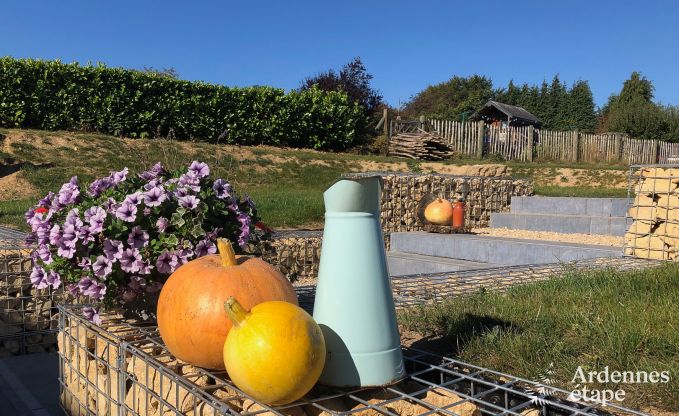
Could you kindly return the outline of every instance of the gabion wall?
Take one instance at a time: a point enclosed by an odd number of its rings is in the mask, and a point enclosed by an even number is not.
[[[26,250],[22,250],[14,246],[10,245],[0,247],[0,357],[29,353],[48,352],[55,351],[57,323],[54,300],[59,297],[60,293],[53,293],[51,289],[37,290],[33,288],[30,281],[31,261]]]
[[[641,165],[630,167],[628,198],[629,207],[627,215],[629,227],[624,240],[624,254],[637,257],[660,260],[679,260],[679,165]]]
[[[468,227],[485,227],[489,225],[491,212],[508,212],[512,196],[531,196],[535,192],[531,180],[502,177],[471,177],[435,174],[407,174],[370,172],[366,173],[344,175],[348,178],[359,178],[369,176],[381,176],[383,180],[383,190],[381,204],[381,219],[384,233],[411,231],[420,231],[424,229],[417,219],[417,209],[421,200],[429,195],[451,200],[460,197],[466,198],[466,221]]]

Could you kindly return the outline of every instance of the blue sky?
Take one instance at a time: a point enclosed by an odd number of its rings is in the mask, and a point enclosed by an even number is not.
[[[141,68],[145,66],[176,68],[181,78],[207,81],[231,86],[268,85],[289,89],[297,87],[304,77],[342,64],[359,55],[375,78],[374,83],[390,104],[397,105],[430,84],[442,82],[454,75],[484,74],[492,79],[495,86],[505,86],[508,81],[538,83],[557,74],[569,84],[579,79],[589,80],[597,104],[602,105],[611,93],[617,92],[632,70],[641,71],[656,86],[656,99],[667,104],[679,104],[679,3],[670,1],[513,1],[331,1],[140,1],[58,1],[8,0],[0,4],[0,55],[86,62],[103,62],[110,66]]]

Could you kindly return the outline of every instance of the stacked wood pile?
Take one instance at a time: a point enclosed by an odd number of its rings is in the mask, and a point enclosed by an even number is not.
[[[629,208],[628,215],[633,221],[625,236],[625,254],[644,258],[666,260],[679,260],[679,168],[668,168],[648,167],[639,169],[634,185],[635,197],[633,205]]]
[[[150,416],[187,415],[191,416],[250,412],[259,412],[264,415],[273,414],[258,403],[247,398],[232,386],[225,372],[209,372],[181,361],[168,354],[163,345],[144,339],[144,333],[132,323],[112,314],[103,314],[101,327],[93,326],[76,317],[68,317],[66,326],[60,330],[58,338],[62,373],[63,388],[60,399],[63,407],[72,415],[86,414],[117,416],[124,404],[127,413]],[[318,403],[333,413],[325,412],[310,403],[286,408],[282,413],[292,416],[319,416],[351,411],[362,414],[376,413],[367,406],[379,406],[397,415],[414,415],[430,413],[432,409],[421,404],[426,403],[462,415],[477,416],[482,414],[479,407],[471,403],[462,403],[463,397],[442,388],[429,388],[410,379],[386,389],[380,388],[368,389],[353,393],[360,401],[345,396],[325,400]],[[395,390],[411,394],[419,391],[416,401],[402,400]],[[320,386],[314,391],[319,397],[336,395],[336,390],[325,390]],[[131,341],[132,349],[121,350],[122,341]]]
[[[417,218],[417,210],[420,200],[430,194],[439,197],[453,201],[460,197],[466,197],[466,226],[471,228],[488,226],[491,212],[499,212],[508,211],[512,196],[528,196],[533,195],[533,183],[529,180],[504,177],[467,177],[433,174],[366,173],[346,175],[350,178],[381,174],[383,181],[383,190],[381,204],[381,221],[385,234],[393,232],[422,231],[424,227]]]
[[[25,353],[33,353],[55,351],[56,335],[50,330],[56,330],[57,320],[54,314],[54,299],[55,295],[46,290],[37,290],[33,288],[30,281],[31,261],[26,252],[15,250],[1,250],[0,255],[0,358]]]
[[[388,155],[419,160],[429,160],[433,161],[450,159],[454,154],[452,149],[443,137],[435,133],[427,132],[419,128],[417,132],[402,132],[391,137],[389,141]]]

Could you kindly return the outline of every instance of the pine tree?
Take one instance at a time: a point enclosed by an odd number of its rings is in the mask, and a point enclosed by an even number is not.
[[[587,81],[580,80],[574,83],[568,94],[568,106],[566,116],[567,123],[576,127],[580,130],[586,132],[593,132],[596,126],[596,112],[593,100],[592,92]]]

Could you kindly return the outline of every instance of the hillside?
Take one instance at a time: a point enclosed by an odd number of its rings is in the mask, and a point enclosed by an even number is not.
[[[312,227],[321,225],[323,214],[322,191],[343,173],[365,171],[432,172],[463,175],[477,173],[479,168],[468,166],[480,161],[468,160],[443,163],[416,163],[393,158],[262,146],[249,147],[154,139],[124,139],[98,134],[28,130],[0,130],[0,158],[4,161],[0,167],[0,223],[21,227],[23,223],[23,212],[37,199],[51,190],[55,191],[74,174],[85,183],[127,165],[134,173],[159,161],[172,170],[197,159],[207,162],[216,174],[230,181],[238,191],[248,193],[257,203],[264,221],[275,227]],[[624,196],[626,184],[626,172],[623,168],[609,167],[574,167],[544,164],[526,164],[508,163],[514,176],[529,177],[534,179],[538,193],[549,195],[585,194],[596,196]]]

